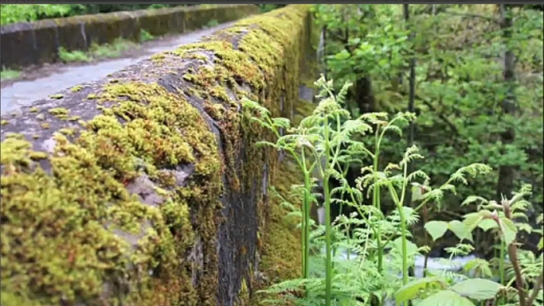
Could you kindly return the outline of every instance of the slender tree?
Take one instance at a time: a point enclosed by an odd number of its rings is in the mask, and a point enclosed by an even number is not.
[[[515,94],[515,56],[510,44],[512,37],[513,23],[511,5],[505,4],[499,4],[500,18],[500,25],[502,33],[503,43],[505,48],[503,60],[504,62],[504,68],[503,75],[507,91],[502,103],[502,109],[503,115],[515,116],[517,108]],[[499,199],[502,193],[509,197],[514,189],[514,179],[516,170],[514,166],[510,165],[501,165],[499,168],[499,175],[497,189],[497,195]],[[503,145],[512,144],[516,138],[513,126],[509,126],[501,133],[500,138]]]

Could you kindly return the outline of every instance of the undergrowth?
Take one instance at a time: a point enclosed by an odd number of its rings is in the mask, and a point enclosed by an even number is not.
[[[83,51],[79,50],[69,51],[62,47],[59,48],[59,58],[64,62],[92,62],[93,60],[109,58],[117,58],[123,56],[124,52],[136,48],[140,47],[138,44],[124,39],[118,39],[110,44],[104,44],[100,45],[96,44],[91,45],[88,51]],[[148,33],[141,33],[141,41],[147,41],[154,38]]]
[[[16,70],[2,68],[0,71],[0,80],[9,80],[18,78],[21,74],[21,72]]]
[[[291,192],[298,194],[304,203],[290,203],[291,215],[299,216],[302,240],[302,277],[278,283],[263,291],[268,298],[265,303],[277,305],[382,305],[393,298],[397,304],[426,306],[453,305],[535,305],[542,305],[542,238],[539,244],[539,253],[535,254],[519,249],[516,240],[518,233],[524,231],[542,234],[541,229],[532,228],[526,220],[525,212],[532,205],[525,199],[531,192],[530,185],[523,185],[520,191],[496,200],[489,200],[477,195],[469,195],[461,205],[471,207],[472,211],[459,220],[450,221],[426,220],[424,228],[434,241],[440,239],[449,231],[457,237],[459,243],[446,249],[452,259],[456,256],[469,254],[473,249],[473,234],[476,229],[492,233],[500,238],[500,256],[491,260],[476,258],[469,261],[458,271],[443,271],[424,268],[424,277],[415,279],[409,271],[414,268],[416,256],[428,256],[432,245],[415,245],[410,228],[420,221],[422,209],[439,206],[446,193],[455,193],[458,185],[467,185],[488,175],[493,169],[485,164],[475,163],[458,169],[445,181],[438,183],[421,170],[409,171],[408,165],[415,160],[424,158],[415,146],[408,147],[399,162],[380,167],[380,146],[387,134],[401,135],[403,127],[416,118],[412,113],[399,113],[392,117],[384,113],[367,113],[353,118],[343,105],[350,84],[346,84],[335,95],[332,81],[327,81],[322,77],[315,83],[321,90],[317,97],[320,101],[313,114],[303,119],[298,126],[292,126],[288,119],[271,117],[269,111],[256,102],[245,99],[244,108],[247,116],[276,135],[276,142],[261,141],[257,145],[273,147],[292,155],[305,179],[291,188]],[[348,165],[365,160],[370,162],[361,166],[361,173],[353,187],[344,177]],[[313,205],[319,205],[325,212],[324,224],[316,224],[309,215]],[[353,213],[331,220],[331,209],[334,205],[352,208]],[[397,209],[388,214],[383,214],[380,201],[385,194],[392,199]],[[329,184],[333,179],[341,183],[336,188]],[[405,199],[410,192],[412,201],[406,205]]]

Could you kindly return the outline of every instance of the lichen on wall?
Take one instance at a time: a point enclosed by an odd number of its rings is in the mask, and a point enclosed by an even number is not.
[[[266,223],[271,214],[266,185],[278,170],[277,152],[255,148],[252,143],[270,136],[241,116],[240,98],[249,97],[266,105],[274,115],[289,116],[298,98],[299,68],[308,45],[309,5],[293,5],[267,14],[246,19],[209,37],[203,42],[189,45],[158,55],[94,83],[68,90],[23,109],[21,113],[2,118],[1,177],[2,305],[18,305],[28,300],[35,305],[83,304],[88,305],[185,305],[233,305],[243,287],[251,295],[258,286],[255,275],[259,272],[259,254],[266,250]]]

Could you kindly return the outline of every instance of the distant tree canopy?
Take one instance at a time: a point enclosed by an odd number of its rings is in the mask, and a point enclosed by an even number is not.
[[[112,3],[108,4],[4,4],[0,5],[0,25],[4,25],[13,23],[34,21],[52,18],[66,17],[78,15],[106,13],[124,11],[129,11],[152,8],[159,8],[179,6],[190,6],[195,4],[182,4],[178,5],[166,4],[115,4]],[[285,6],[285,4],[259,4],[260,12],[267,12]]]

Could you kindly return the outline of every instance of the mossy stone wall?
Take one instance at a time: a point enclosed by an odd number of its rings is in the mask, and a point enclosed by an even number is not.
[[[77,16],[66,18],[51,19],[34,22],[12,24],[0,27],[0,38],[2,42],[0,46],[0,67],[19,69],[28,66],[55,62],[59,59],[58,51],[61,46],[69,51],[78,50],[87,50],[93,43],[100,44],[110,43],[119,38],[135,41],[140,41],[140,31],[144,30],[155,36],[159,36],[171,33],[181,33],[202,28],[212,20],[222,23],[239,19],[257,13],[259,8],[255,5],[245,4],[241,5],[212,5],[141,10],[129,12],[118,12],[103,14]]]
[[[243,115],[240,100],[247,97],[266,105],[274,116],[292,117],[298,99],[302,65],[307,63],[305,54],[311,50],[310,5],[291,5],[279,10],[242,20],[231,27],[217,32],[204,41],[159,54],[98,81],[71,88],[2,117],[1,170],[1,305],[232,305],[250,300],[263,278],[259,258],[267,258],[268,269],[272,258],[267,243],[273,233],[267,231],[278,218],[268,200],[268,183],[278,175],[279,158],[276,151],[254,147],[254,142],[270,136]]]

